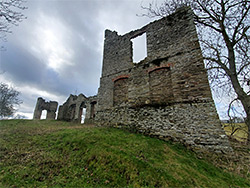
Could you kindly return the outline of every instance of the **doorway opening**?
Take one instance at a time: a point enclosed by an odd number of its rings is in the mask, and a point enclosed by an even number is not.
[[[83,124],[86,116],[86,108],[82,108],[81,120],[81,124]]]
[[[95,117],[95,106],[97,102],[95,101],[94,101],[89,104],[91,104],[90,115],[90,119],[94,119]]]
[[[47,110],[42,110],[42,111],[40,119],[46,119],[47,115]]]
[[[79,115],[80,123],[83,124],[86,116],[86,107],[85,102],[82,102],[80,106],[80,111]]]

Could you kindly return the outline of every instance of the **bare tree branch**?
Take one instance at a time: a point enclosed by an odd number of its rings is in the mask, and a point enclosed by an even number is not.
[[[0,84],[0,119],[4,117],[8,117],[14,114],[15,110],[14,106],[17,105],[18,105],[23,102],[18,98],[18,97],[20,93],[11,87],[10,88],[7,84],[1,83]]]
[[[11,25],[18,26],[18,23],[22,22],[22,21],[27,18],[20,12],[28,8],[22,5],[22,4],[26,2],[25,0],[2,0],[4,1],[0,2],[0,39],[5,40],[6,34],[7,33],[11,33]]]
[[[151,4],[147,7],[142,8],[147,11],[146,15],[151,17],[156,16],[166,16],[172,13],[177,9],[183,6],[190,6],[194,12],[194,20],[199,32],[199,37],[202,50],[207,70],[209,71],[209,78],[213,88],[217,92],[220,90],[229,95],[236,95],[237,100],[240,101],[246,114],[246,123],[249,129],[248,140],[250,141],[250,83],[250,47],[249,43],[250,39],[250,0],[212,0],[208,1],[202,0],[185,0],[181,1],[175,0],[166,0],[159,7],[157,3]],[[229,92],[224,92],[226,88]],[[231,107],[231,102],[228,106]]]

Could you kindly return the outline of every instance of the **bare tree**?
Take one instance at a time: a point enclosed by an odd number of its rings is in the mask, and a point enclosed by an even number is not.
[[[14,106],[19,104],[23,102],[18,98],[18,97],[20,93],[11,87],[10,88],[7,84],[1,83],[0,84],[0,119],[2,119],[4,117],[9,117],[13,115],[16,110],[15,110]]]
[[[27,18],[20,12],[28,7],[23,6],[23,3],[27,1],[24,0],[1,0],[0,3],[0,40],[5,41],[6,39],[6,35],[7,33],[11,33],[11,27],[12,25],[17,26],[22,21]],[[14,105],[18,105],[23,102],[22,101],[18,99],[18,97],[20,93],[11,87],[10,88],[7,84],[1,83],[0,84],[0,119],[4,117],[9,117],[13,115],[15,111]],[[1,51],[5,48],[1,47],[0,49]],[[1,72],[0,74],[2,74],[5,72]]]
[[[235,94],[235,100],[240,101],[246,114],[245,122],[248,127],[248,141],[250,141],[250,60],[250,47],[249,43],[250,37],[250,0],[170,0],[165,0],[162,4],[158,6],[157,3],[150,3],[148,7],[141,7],[148,12],[144,15],[151,17],[159,16],[161,17],[166,16],[172,13],[182,6],[190,6],[194,12],[194,21],[197,27],[202,50],[207,70],[208,70],[210,82],[214,89],[223,93],[230,93],[232,97]]]
[[[0,3],[0,39],[5,40],[6,40],[6,35],[7,33],[11,33],[11,26],[13,25],[17,26],[19,22],[27,18],[19,11],[21,11],[27,8],[28,7],[23,6],[24,0],[1,0]]]

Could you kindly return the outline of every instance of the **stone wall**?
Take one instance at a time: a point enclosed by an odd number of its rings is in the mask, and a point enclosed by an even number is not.
[[[122,127],[128,127],[146,134],[152,135],[175,140],[198,150],[208,150],[218,152],[228,152],[232,151],[226,136],[220,125],[220,121],[216,112],[204,66],[203,59],[193,19],[193,14],[190,8],[186,7],[179,10],[175,13],[169,16],[153,22],[137,30],[133,31],[121,36],[114,31],[105,30],[105,36],[102,75],[98,92],[98,99],[95,119],[99,124],[118,125]],[[133,63],[132,56],[132,39],[146,33],[147,39],[147,52],[148,56],[137,64]]]
[[[101,110],[113,107],[113,92],[114,80],[122,76],[127,76],[129,80],[128,97],[129,103],[140,105],[159,99],[149,99],[153,98],[150,94],[150,89],[164,80],[166,87],[164,87],[170,100],[166,99],[160,101],[161,103],[165,100],[169,102],[173,101],[178,102],[211,99],[211,94],[205,69],[204,70],[203,60],[195,27],[193,23],[192,10],[185,8],[170,16],[151,23],[138,30],[129,33],[122,36],[117,35],[117,33],[106,30],[105,34],[102,76],[100,80],[100,87],[98,91],[98,108]],[[148,56],[142,61],[137,64],[132,63],[132,50],[131,39],[143,33],[147,34],[147,52]],[[164,76],[158,80],[153,78],[160,72],[169,72]],[[158,96],[161,94],[158,91]]]
[[[47,111],[46,119],[55,119],[56,115],[57,108],[58,104],[58,102],[54,101],[44,102],[46,101],[42,98],[40,96],[37,100],[36,107],[35,107],[33,119],[40,119],[41,117],[42,111],[45,110]]]
[[[89,121],[93,119],[95,115],[95,105],[97,100],[96,96],[88,97],[87,97],[82,94],[77,95],[79,96],[74,95],[70,95],[66,102],[62,105],[59,106],[58,117],[57,119],[60,120],[68,121],[81,122],[83,111],[84,107],[86,109],[85,120],[85,122]]]
[[[97,112],[96,117],[96,121],[99,121],[102,126],[104,125],[130,129],[147,135],[154,136],[167,140],[172,140],[183,144],[196,152],[200,152],[209,151],[219,153],[225,153],[232,152],[232,149],[228,141],[228,139],[221,127],[215,108],[213,101],[209,102],[201,103],[183,103],[167,106],[158,107],[146,106],[142,108],[122,107]]]

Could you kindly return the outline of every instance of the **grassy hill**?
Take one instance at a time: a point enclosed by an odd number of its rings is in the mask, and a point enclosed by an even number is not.
[[[236,187],[250,187],[250,182],[243,178],[235,174],[229,173],[221,169],[214,166],[210,163],[197,158],[195,154],[180,145],[162,141],[157,139],[112,128],[104,128],[80,125],[64,122],[43,120],[39,121],[27,120],[2,120],[0,123],[0,187],[40,187],[44,186],[53,187],[139,187]]]

